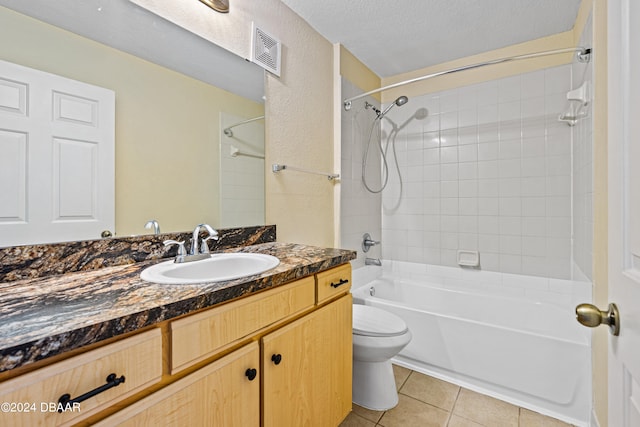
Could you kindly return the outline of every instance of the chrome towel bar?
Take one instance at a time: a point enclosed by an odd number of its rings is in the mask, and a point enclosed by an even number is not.
[[[338,174],[334,174],[304,169],[280,164],[272,164],[272,173],[276,173],[283,170],[291,170],[306,173],[319,175],[326,176],[328,180],[334,180],[339,179],[340,175]]]

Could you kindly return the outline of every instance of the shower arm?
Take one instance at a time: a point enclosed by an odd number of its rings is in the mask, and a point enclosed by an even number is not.
[[[396,83],[364,93],[354,97],[348,98],[343,101],[343,106],[346,111],[350,110],[352,101],[380,92],[409,84],[429,79],[440,76],[482,67],[519,60],[535,58],[550,55],[574,52],[578,52],[578,60],[583,63],[590,62],[591,48],[577,47],[575,48],[566,48],[515,56],[502,58],[455,68],[426,75]]]

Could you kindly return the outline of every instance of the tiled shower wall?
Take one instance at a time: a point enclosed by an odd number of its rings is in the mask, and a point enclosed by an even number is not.
[[[264,187],[265,165],[264,122],[260,120],[232,128],[233,136],[229,137],[224,134],[222,129],[247,120],[247,118],[233,115],[222,112],[220,118],[220,204],[220,227],[241,227],[256,224],[265,224],[265,194]],[[238,149],[240,154],[232,155]]]
[[[361,250],[362,237],[364,233],[369,233],[374,240],[381,240],[382,211],[381,206],[381,193],[371,193],[366,190],[362,182],[362,168],[364,147],[367,141],[376,114],[370,109],[364,109],[365,101],[374,104],[379,108],[379,102],[370,97],[355,103],[350,111],[342,111],[341,179],[341,247],[358,251],[358,258],[352,262],[354,268],[363,266],[366,257],[379,259],[381,255],[380,245],[373,247],[366,254]],[[376,191],[380,186],[380,163],[379,150],[372,146],[367,162],[367,184]],[[344,98],[355,96],[363,92],[346,80],[342,81],[342,91]]]
[[[558,116],[566,107],[566,93],[571,87],[571,64],[412,98],[406,105],[392,109],[383,122],[385,138],[391,138],[396,150],[402,177],[401,185],[391,155],[389,161],[392,172],[389,186],[382,195],[382,255],[384,259],[450,266],[457,266],[457,250],[479,250],[481,269],[486,270],[558,278],[572,278],[572,129],[566,124],[557,121]]]
[[[573,128],[573,218],[574,256],[575,266],[579,269],[574,276],[578,276],[581,274],[591,280],[592,274],[593,214],[593,124],[591,112],[594,106],[590,105],[585,108],[586,117],[578,121]],[[593,89],[593,61],[586,63],[580,63],[576,58],[572,65],[573,87],[576,88],[586,81],[589,88]],[[589,46],[592,39],[592,26],[590,17],[581,38],[580,46]]]
[[[482,270],[557,278],[590,278],[592,249],[592,123],[589,106],[586,117],[572,127],[558,121],[558,115],[567,108],[566,92],[593,78],[592,65],[574,60],[573,64],[413,98],[405,106],[393,108],[383,121],[383,141],[393,140],[402,176],[402,186],[398,178],[393,155],[389,155],[390,183],[383,195],[367,193],[361,182],[362,149],[367,141],[374,113],[364,108],[364,100],[355,102],[351,111],[342,113],[342,246],[359,251],[363,232],[369,232],[375,240],[382,236],[382,254],[377,246],[366,256],[402,261],[457,267],[457,249],[479,250]],[[343,97],[356,96],[361,91],[347,81],[343,81]],[[370,180],[381,166],[371,155],[367,171]],[[591,27],[588,23],[582,38],[589,46]],[[364,264],[365,254],[360,250],[354,268]]]

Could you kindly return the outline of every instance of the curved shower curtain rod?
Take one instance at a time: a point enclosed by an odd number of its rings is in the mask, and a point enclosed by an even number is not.
[[[233,133],[231,130],[232,128],[252,122],[264,119],[266,117],[263,115],[261,116],[260,116],[249,119],[239,122],[227,127],[227,128],[223,129],[224,134],[229,137],[233,137]]]
[[[550,55],[573,52],[578,52],[578,60],[582,63],[590,61],[591,48],[577,47],[575,48],[567,48],[540,52],[496,59],[488,61],[455,68],[426,75],[419,77],[396,83],[377,89],[372,90],[354,97],[348,98],[343,101],[344,110],[350,110],[352,101],[380,92],[390,89],[444,75],[477,68],[518,60],[527,59]]]

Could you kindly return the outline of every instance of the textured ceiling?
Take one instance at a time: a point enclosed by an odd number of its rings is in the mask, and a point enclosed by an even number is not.
[[[341,43],[380,77],[385,77],[414,70],[511,45],[570,30],[574,24],[581,0],[339,0],[311,1],[307,0],[281,0],[332,43]]]
[[[581,0],[326,0],[320,1],[298,0],[281,0],[332,43],[341,43],[381,77],[385,77],[569,30],[573,26]],[[0,0],[1,5],[45,21],[82,35],[259,101],[262,97],[262,70],[223,50],[139,8],[125,0]]]

